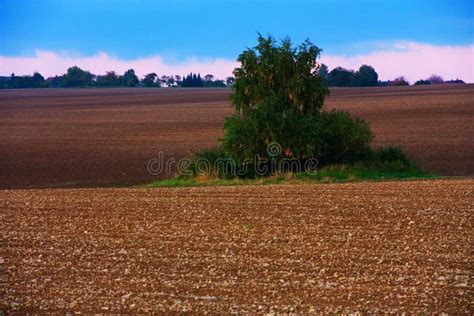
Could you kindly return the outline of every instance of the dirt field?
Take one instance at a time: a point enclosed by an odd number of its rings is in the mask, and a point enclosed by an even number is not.
[[[168,189],[57,189],[0,191],[3,281],[5,286],[0,307],[5,311],[149,312],[154,311],[236,312],[387,311],[472,313],[473,283],[473,212],[474,180],[439,180],[432,181],[275,186]]]
[[[147,172],[146,163],[161,151],[165,153],[165,158],[180,158],[199,148],[215,146],[222,133],[223,117],[232,113],[228,99],[229,91],[224,89],[115,89],[49,90],[0,90],[0,188],[83,187],[113,186],[146,183],[156,178]],[[336,107],[346,109],[366,119],[371,124],[376,135],[376,145],[400,144],[419,161],[424,168],[445,175],[474,175],[474,85],[443,85],[435,86],[395,88],[366,88],[334,89],[327,102],[329,108]]]

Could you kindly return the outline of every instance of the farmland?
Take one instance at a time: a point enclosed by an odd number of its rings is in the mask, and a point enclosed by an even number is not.
[[[147,183],[157,178],[147,172],[146,162],[163,151],[165,159],[185,157],[194,150],[215,146],[222,135],[223,118],[232,113],[227,89],[60,89],[0,91],[0,312],[87,312],[91,313],[178,312],[216,313],[241,312],[426,312],[471,313],[473,296],[472,271],[474,180],[474,148],[471,137],[474,133],[474,85],[442,85],[438,86],[333,89],[326,108],[343,108],[368,120],[376,134],[375,145],[399,144],[415,158],[424,169],[443,175],[457,175],[463,178],[409,181],[149,189],[131,186]]]
[[[0,188],[89,187],[132,185],[150,182],[157,177],[147,172],[146,163],[162,151],[165,159],[186,157],[193,150],[215,146],[222,135],[223,118],[233,112],[229,99],[229,91],[225,89],[50,89],[46,90],[10,90],[0,91]],[[444,175],[474,175],[474,147],[471,140],[474,130],[474,85],[437,85],[433,86],[370,88],[346,88],[334,89],[327,101],[327,108],[342,108],[362,117],[370,123],[376,135],[375,145],[399,144],[418,161],[425,170]]]
[[[7,287],[3,300],[4,308],[21,311],[145,312],[174,311],[219,312],[402,311],[469,313],[472,296],[473,180],[433,180],[429,181],[266,186],[163,189],[53,189],[0,191],[1,222],[0,227],[5,243],[3,250]]]

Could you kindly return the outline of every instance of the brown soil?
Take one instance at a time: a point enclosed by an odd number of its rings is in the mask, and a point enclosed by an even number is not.
[[[439,180],[433,181],[337,184],[191,188],[181,189],[74,189],[0,190],[0,229],[2,237],[1,259],[3,287],[0,309],[6,312],[143,312],[184,311],[221,313],[226,312],[379,312],[425,312],[472,313],[473,283],[473,231],[474,180]]]
[[[233,112],[229,100],[229,91],[225,89],[50,89],[46,90],[0,90],[0,188],[81,187],[113,186],[145,183],[157,178],[147,172],[147,162],[161,151],[168,158],[181,158],[198,149],[215,146],[222,133],[223,118]],[[419,161],[424,169],[445,175],[474,175],[474,85],[439,85],[423,87],[403,87],[334,89],[327,102],[327,108],[343,108],[363,117],[371,124],[376,135],[376,145],[400,144]]]

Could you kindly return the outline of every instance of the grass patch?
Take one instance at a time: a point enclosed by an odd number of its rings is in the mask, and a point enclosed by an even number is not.
[[[288,174],[252,179],[238,179],[212,178],[199,176],[193,177],[187,177],[181,176],[174,178],[155,181],[147,186],[152,188],[167,187],[186,187],[209,186],[229,186],[252,185],[287,184],[320,183],[335,183],[346,182],[369,181],[404,180],[427,179],[434,179],[439,177],[414,167],[412,168],[399,170],[396,164],[388,164],[384,166],[376,166],[368,164],[357,164],[352,166],[346,165],[334,165],[325,167],[313,172],[304,172],[296,174]]]

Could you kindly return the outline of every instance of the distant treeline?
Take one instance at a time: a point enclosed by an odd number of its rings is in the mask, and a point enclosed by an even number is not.
[[[362,65],[358,71],[338,67],[329,72],[326,65],[322,64],[319,70],[320,75],[326,82],[329,87],[359,87],[382,86],[407,86],[411,84],[402,76],[396,78],[388,81],[380,81],[377,73],[373,67],[368,65]],[[419,80],[414,83],[414,85],[449,83],[464,83],[464,81],[458,79],[454,80],[444,81],[442,77],[437,75],[433,75],[428,78],[423,80]]]
[[[40,73],[36,72],[32,75],[20,76],[13,74],[8,77],[0,77],[0,89],[39,88],[84,87],[196,87],[230,87],[234,82],[234,77],[228,77],[224,80],[215,79],[213,75],[207,74],[202,78],[200,74],[191,73],[185,76],[173,75],[167,75],[159,76],[155,73],[149,73],[140,80],[133,69],[127,70],[122,76],[113,71],[110,71],[103,75],[95,75],[88,71],[75,66],[67,69],[66,74],[45,79]],[[329,71],[327,65],[321,64],[318,72],[329,87],[359,87],[382,86],[406,86],[411,84],[402,76],[388,81],[380,81],[377,73],[373,67],[368,65],[363,65],[356,71],[339,67]],[[414,85],[434,84],[445,83],[465,83],[460,79],[444,81],[442,77],[433,75],[427,79],[415,81]]]
[[[36,72],[31,76],[17,76],[14,74],[8,77],[0,77],[0,88],[6,89],[31,88],[91,87],[226,87],[232,85],[234,81],[234,77],[228,77],[225,81],[215,79],[213,75],[209,74],[202,78],[200,74],[191,73],[185,76],[173,75],[164,75],[160,77],[155,73],[150,73],[146,75],[140,80],[133,69],[127,70],[122,76],[113,71],[110,71],[103,75],[95,75],[74,65],[68,69],[65,75],[50,77],[45,79],[40,73]]]

